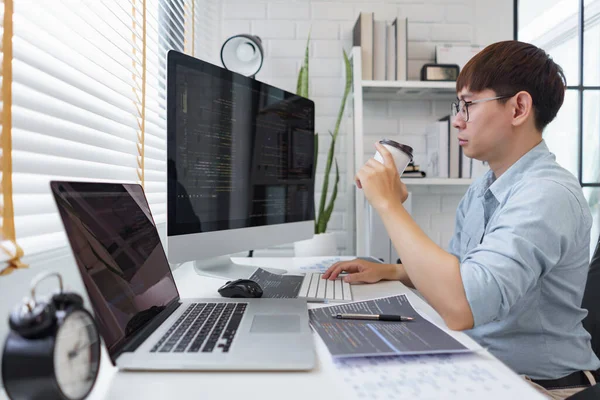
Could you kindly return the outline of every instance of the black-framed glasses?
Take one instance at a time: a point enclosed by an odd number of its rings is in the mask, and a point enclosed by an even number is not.
[[[515,95],[503,95],[489,98],[479,99],[471,101],[459,100],[451,104],[451,113],[453,117],[460,113],[466,123],[469,119],[469,114],[468,110],[469,106],[474,104],[481,103],[489,101],[502,99],[512,97]]]

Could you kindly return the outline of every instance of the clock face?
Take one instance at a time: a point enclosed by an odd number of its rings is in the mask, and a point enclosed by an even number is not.
[[[67,315],[58,329],[54,353],[54,366],[57,382],[64,395],[70,399],[81,399],[89,393],[95,381],[99,369],[100,357],[99,337],[92,318],[86,311],[75,310]]]

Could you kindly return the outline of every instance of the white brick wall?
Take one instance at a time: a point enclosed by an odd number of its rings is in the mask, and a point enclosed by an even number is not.
[[[441,247],[447,249],[450,240],[454,231],[454,220],[457,207],[467,187],[432,187],[412,186],[410,189],[412,193],[412,209],[411,213],[414,219],[429,237]]]
[[[313,1],[311,7],[311,15],[312,19],[319,20],[337,21],[350,20],[355,19],[355,14],[353,4],[341,1],[337,1],[323,2]]]
[[[304,20],[308,20],[310,17],[310,4],[307,2],[277,2],[273,1],[268,4],[268,17],[273,20],[277,19]],[[225,19],[228,17],[224,15]]]
[[[309,29],[311,34],[311,39],[332,39],[337,40],[339,37],[339,24],[334,21],[300,21],[296,23],[296,39],[308,39]]]
[[[220,44],[216,41],[219,35],[221,18],[221,14],[222,8],[220,4],[217,0],[198,0],[196,7],[203,8],[203,13],[197,17],[196,27],[195,52],[196,57],[206,59],[208,62],[217,63],[219,59]]]
[[[252,33],[259,36],[262,40],[269,39],[295,39],[296,33],[295,25],[293,20],[254,20],[251,24]]]
[[[267,5],[263,2],[250,2],[244,3],[236,1],[223,1],[223,20],[234,19],[247,19],[251,20],[256,19],[265,19],[267,16]]]
[[[351,49],[352,29],[359,11],[372,11],[378,20],[391,20],[396,16],[409,18],[409,79],[418,79],[421,65],[435,61],[435,45],[439,43],[477,43],[474,34],[484,32],[488,42],[510,38],[512,25],[504,31],[488,29],[490,17],[499,14],[512,15],[512,1],[500,6],[495,0],[394,0],[387,1],[365,0],[222,0],[221,43],[232,35],[249,32],[260,36],[263,41],[266,55],[262,70],[257,74],[257,79],[293,92],[296,88],[297,73],[303,56],[309,29],[311,30],[310,61],[310,95],[316,104],[316,130],[320,133],[316,191],[319,196],[323,179],[323,170],[329,142],[327,131],[333,129],[344,86],[343,77],[342,49]],[[373,143],[382,136],[393,137],[414,147],[417,162],[424,165],[425,149],[424,133],[428,123],[449,113],[448,102],[398,100],[394,101],[364,100],[365,156],[372,156]],[[418,187],[414,191],[413,215],[422,228],[438,243],[445,247],[452,233],[454,213],[465,187],[438,188]],[[348,219],[345,201],[339,196],[328,230],[337,233],[340,254],[352,254],[353,249],[349,248]],[[352,189],[353,176],[346,171],[346,131],[342,123],[337,150],[338,163],[341,169],[340,196]],[[292,245],[284,245],[273,249],[256,251],[255,255],[292,255]],[[349,101],[346,107],[353,107]]]
[[[408,18],[409,21],[429,23],[439,23],[444,21],[444,13],[445,7],[438,4],[416,4],[405,7],[400,7],[399,14],[400,16]]]

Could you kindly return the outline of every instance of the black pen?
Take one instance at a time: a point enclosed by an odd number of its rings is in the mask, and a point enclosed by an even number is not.
[[[403,322],[412,321],[415,319],[412,317],[406,317],[398,315],[386,314],[357,314],[350,313],[346,314],[336,314],[332,316],[338,319],[345,319],[368,320],[391,321],[398,321]]]

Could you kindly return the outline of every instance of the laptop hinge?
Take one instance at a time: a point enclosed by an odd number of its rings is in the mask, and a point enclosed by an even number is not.
[[[160,325],[182,304],[178,301],[174,301],[157,315],[148,323],[131,337],[127,341],[127,343],[112,355],[112,359],[116,360],[122,353],[135,351]]]

